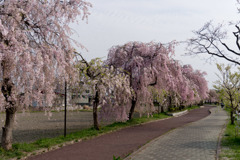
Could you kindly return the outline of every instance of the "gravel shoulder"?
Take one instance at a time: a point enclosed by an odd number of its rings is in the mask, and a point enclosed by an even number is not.
[[[52,113],[52,117],[50,119],[46,116],[44,112],[34,112],[30,113],[17,113],[16,117],[16,121],[14,126],[13,135],[13,141],[14,143],[19,142],[32,142],[37,140],[41,138],[46,138],[55,137],[61,135],[63,135],[64,129],[64,112],[54,112]],[[82,129],[88,128],[92,126],[93,121],[92,116],[92,112],[68,111],[70,112],[67,112],[67,133],[78,131]],[[5,114],[0,114],[0,120],[1,126],[4,126]],[[2,130],[0,130],[0,135],[2,135]]]

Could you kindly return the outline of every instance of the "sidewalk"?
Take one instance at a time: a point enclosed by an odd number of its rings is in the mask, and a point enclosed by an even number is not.
[[[39,155],[28,158],[34,160],[80,160],[78,159],[85,160],[112,160],[114,155],[116,157],[120,156],[123,158],[129,154],[135,151],[150,141],[168,132],[173,129],[183,126],[189,123],[197,121],[209,115],[209,109],[214,107],[209,107],[204,108],[196,109],[189,112],[189,113],[179,117],[175,117],[168,119],[158,121],[132,127],[130,127],[114,132],[107,134],[88,140],[84,140],[75,144],[63,147],[59,149],[55,150]]]
[[[160,137],[149,143],[131,155],[124,160],[185,160],[215,160],[216,152],[218,141],[219,135],[228,117],[225,111],[219,108],[215,108],[211,109],[211,115],[203,119],[185,126],[181,128],[176,129]]]

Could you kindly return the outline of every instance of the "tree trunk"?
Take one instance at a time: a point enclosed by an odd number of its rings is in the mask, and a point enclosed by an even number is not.
[[[159,109],[161,109],[160,113],[163,113],[164,111],[164,106],[160,106],[162,107]]]
[[[16,96],[14,90],[14,85],[10,79],[11,78],[4,78],[3,81],[1,90],[5,98],[6,106],[5,105],[6,113],[6,119],[4,127],[2,127],[2,139],[1,143],[2,147],[6,150],[8,150],[12,149],[12,132],[14,123],[14,119],[16,111],[17,111],[16,102],[14,96]]]
[[[201,100],[199,104],[201,107],[203,104],[203,100]]]
[[[232,94],[228,95],[230,96],[231,107],[230,105],[231,109],[230,115],[231,121],[232,126],[234,123],[234,119],[235,117],[233,115],[234,107],[233,102],[234,100]]]
[[[164,111],[164,106],[163,108],[162,104],[158,103],[158,114],[165,112]]]
[[[173,97],[169,96],[169,105],[168,110],[169,112],[171,107],[172,109],[172,98]]]
[[[2,142],[2,146],[5,150],[9,150],[12,149],[12,132],[14,124],[14,119],[16,110],[12,108],[8,108],[7,110],[6,108],[6,118],[5,125],[6,126],[2,127],[2,139],[1,144]]]
[[[99,94],[98,90],[96,90],[96,94],[94,98],[93,107],[93,113],[94,127],[96,130],[99,130],[99,125],[98,121],[97,108],[99,104]]]
[[[132,103],[131,108],[129,114],[129,120],[131,120],[133,116],[134,111],[136,104],[137,101],[133,99],[132,98]]]
[[[233,111],[230,112],[231,122],[232,126],[234,123],[234,119],[235,117],[233,115]]]

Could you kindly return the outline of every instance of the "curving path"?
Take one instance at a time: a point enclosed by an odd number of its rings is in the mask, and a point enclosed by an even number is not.
[[[113,155],[117,157],[120,156],[123,158],[134,151],[135,151],[140,147],[152,140],[162,135],[171,130],[185,125],[189,123],[197,121],[209,115],[209,109],[213,107],[207,106],[208,107],[193,110],[186,114],[182,116],[158,121],[144,124],[142,125],[127,128],[111,133],[107,134],[88,140],[83,141],[43,154],[28,158],[34,160],[77,160],[81,159],[82,160],[113,160]]]
[[[211,111],[211,115],[203,119],[185,126],[181,128],[176,129],[173,131],[158,138],[150,143],[146,145],[130,156],[125,160],[159,160],[157,159],[166,160],[216,160],[216,152],[218,143],[218,139],[223,127],[226,122],[227,118],[228,118],[226,112],[219,108],[212,108]]]

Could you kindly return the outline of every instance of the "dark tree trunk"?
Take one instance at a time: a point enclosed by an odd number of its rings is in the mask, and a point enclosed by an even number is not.
[[[96,94],[94,98],[93,107],[93,113],[94,127],[97,131],[98,130],[101,128],[99,128],[98,117],[97,112],[97,108],[99,104],[99,94],[98,90],[96,90]]]
[[[132,97],[132,101],[130,110],[128,118],[129,118],[130,121],[132,119],[136,104],[137,100],[135,99],[133,98],[135,97]],[[134,86],[131,84],[133,83],[132,78],[132,74],[130,74],[130,87]]]
[[[1,90],[4,96],[6,104],[5,108],[6,110],[6,119],[4,127],[2,127],[2,136],[1,143],[2,147],[6,150],[8,150],[12,149],[12,133],[14,122],[14,120],[15,114],[17,110],[16,103],[13,97],[14,91],[14,85],[9,78],[4,78],[3,81]]]
[[[163,110],[163,106],[160,105],[160,103],[158,103],[158,114],[163,113],[161,112],[165,112]]]
[[[164,106],[161,106],[160,110],[161,108],[161,111],[159,112],[163,113],[164,111]]]
[[[173,97],[169,96],[169,105],[168,110],[169,112],[171,107],[172,109],[172,98]]]
[[[131,108],[129,114],[129,120],[131,120],[133,116],[134,111],[136,104],[137,100],[132,99],[132,103]]]
[[[5,150],[9,150],[12,149],[12,132],[14,124],[14,119],[16,111],[16,110],[12,108],[8,108],[7,110],[6,108],[6,118],[5,125],[6,126],[2,127],[2,141],[1,139],[2,146]]]
[[[230,96],[231,108],[230,116],[231,120],[231,122],[232,126],[234,123],[234,118],[236,117],[233,116],[234,108],[233,102],[234,100],[232,94],[228,95]]]
[[[234,118],[235,118],[233,115],[233,111],[230,112],[231,123],[233,126],[234,122]]]

